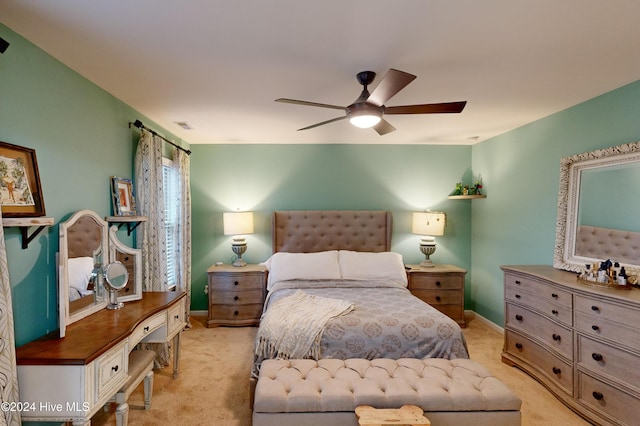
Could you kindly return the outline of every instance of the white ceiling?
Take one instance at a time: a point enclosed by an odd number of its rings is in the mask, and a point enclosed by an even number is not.
[[[98,1],[76,0],[0,0],[0,21],[93,82],[189,143],[328,143],[471,144],[502,133],[640,79],[640,0],[561,0],[330,0],[312,1],[290,0],[118,0]],[[398,130],[381,137],[372,129],[356,129],[345,120],[304,131],[296,129],[342,115],[341,111],[273,102],[282,97],[346,106],[355,100],[362,89],[354,75],[367,69],[379,73],[370,90],[390,67],[417,75],[417,79],[386,104],[397,105],[468,100],[467,108],[460,114],[386,116]],[[174,124],[186,120],[194,129],[186,131]]]

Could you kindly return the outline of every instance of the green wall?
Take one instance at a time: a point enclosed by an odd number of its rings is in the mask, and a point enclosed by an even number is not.
[[[348,209],[379,209],[392,211],[394,216],[393,250],[402,254],[406,263],[417,263],[424,258],[418,249],[420,237],[411,234],[411,212],[429,209],[446,211],[448,220],[445,236],[439,237],[437,251],[432,257],[438,263],[452,263],[468,269],[470,265],[470,200],[449,200],[447,196],[462,179],[470,181],[471,146],[401,145],[328,145],[192,145],[191,163],[193,227],[192,310],[207,310],[207,301],[204,290],[207,280],[206,270],[217,261],[229,263],[232,257],[230,237],[222,235],[222,212],[240,209],[255,211],[255,233],[247,237],[248,249],[243,258],[250,262],[265,261],[271,253],[271,211],[278,210]]]
[[[554,248],[560,161],[562,157],[592,150],[640,140],[640,122],[637,115],[640,102],[640,81],[638,81],[500,136],[472,146],[472,159],[473,169],[482,174],[488,198],[472,202],[472,260],[473,282],[471,288],[471,302],[466,307],[500,325],[504,324],[503,284],[500,264],[552,264]]]
[[[21,345],[58,328],[56,266],[56,253],[58,249],[58,224],[77,210],[92,209],[102,216],[111,215],[109,177],[113,175],[124,177],[132,177],[134,151],[139,134],[136,129],[129,129],[128,123],[139,119],[151,126],[152,122],[0,23],[0,36],[11,44],[5,53],[0,55],[0,141],[35,149],[41,178],[46,215],[55,219],[55,225],[46,229],[24,251],[21,247],[21,238],[19,228],[5,228],[5,233],[15,321],[16,343]],[[133,243],[122,230],[118,236],[127,244]]]

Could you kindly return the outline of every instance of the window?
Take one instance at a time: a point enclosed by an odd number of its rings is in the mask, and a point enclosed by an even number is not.
[[[178,271],[177,258],[177,249],[179,206],[179,193],[178,188],[179,182],[177,170],[174,165],[174,162],[167,158],[163,158],[163,180],[164,202],[165,225],[166,239],[167,267],[167,274],[168,284],[170,288],[175,288],[177,284],[177,275]]]

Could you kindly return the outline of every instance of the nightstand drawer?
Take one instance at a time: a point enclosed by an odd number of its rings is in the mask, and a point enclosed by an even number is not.
[[[431,305],[450,304],[460,304],[462,301],[462,292],[458,290],[429,290],[415,289],[415,288],[411,291],[414,295],[427,303]]]
[[[424,290],[447,289],[461,289],[464,285],[464,278],[460,276],[443,275],[411,274],[411,290]]]
[[[262,290],[264,283],[263,275],[225,274],[221,274],[209,278],[209,291],[243,291],[255,289],[256,290]]]
[[[216,291],[211,296],[211,303],[214,304],[243,305],[250,304],[262,304],[263,290],[248,290],[246,291]]]
[[[233,306],[222,304],[214,304],[210,305],[210,320],[220,320],[226,322],[253,320],[259,320],[262,314],[263,304],[259,304],[239,305]]]

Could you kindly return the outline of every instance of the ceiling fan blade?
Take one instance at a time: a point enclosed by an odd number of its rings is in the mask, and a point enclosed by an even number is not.
[[[394,127],[384,119],[381,119],[381,121],[373,127],[376,132],[381,136],[394,131],[397,129]]]
[[[461,113],[466,104],[466,101],[461,101],[459,102],[442,103],[430,104],[410,105],[385,107],[384,114],[419,114],[442,113]]]
[[[298,129],[298,131],[305,130],[313,128],[327,124],[337,121],[339,121],[347,118],[346,114],[345,116],[339,117],[325,121],[318,123],[302,128]]]
[[[390,99],[401,90],[414,80],[416,76],[405,72],[394,69],[389,69],[389,70],[371,94],[367,100],[367,102],[371,103],[377,106],[382,106]]]
[[[318,107],[336,109],[342,110],[346,110],[346,107],[339,106],[327,104],[313,102],[284,98],[280,98],[275,100],[277,102],[289,103],[294,104],[301,105]]]

